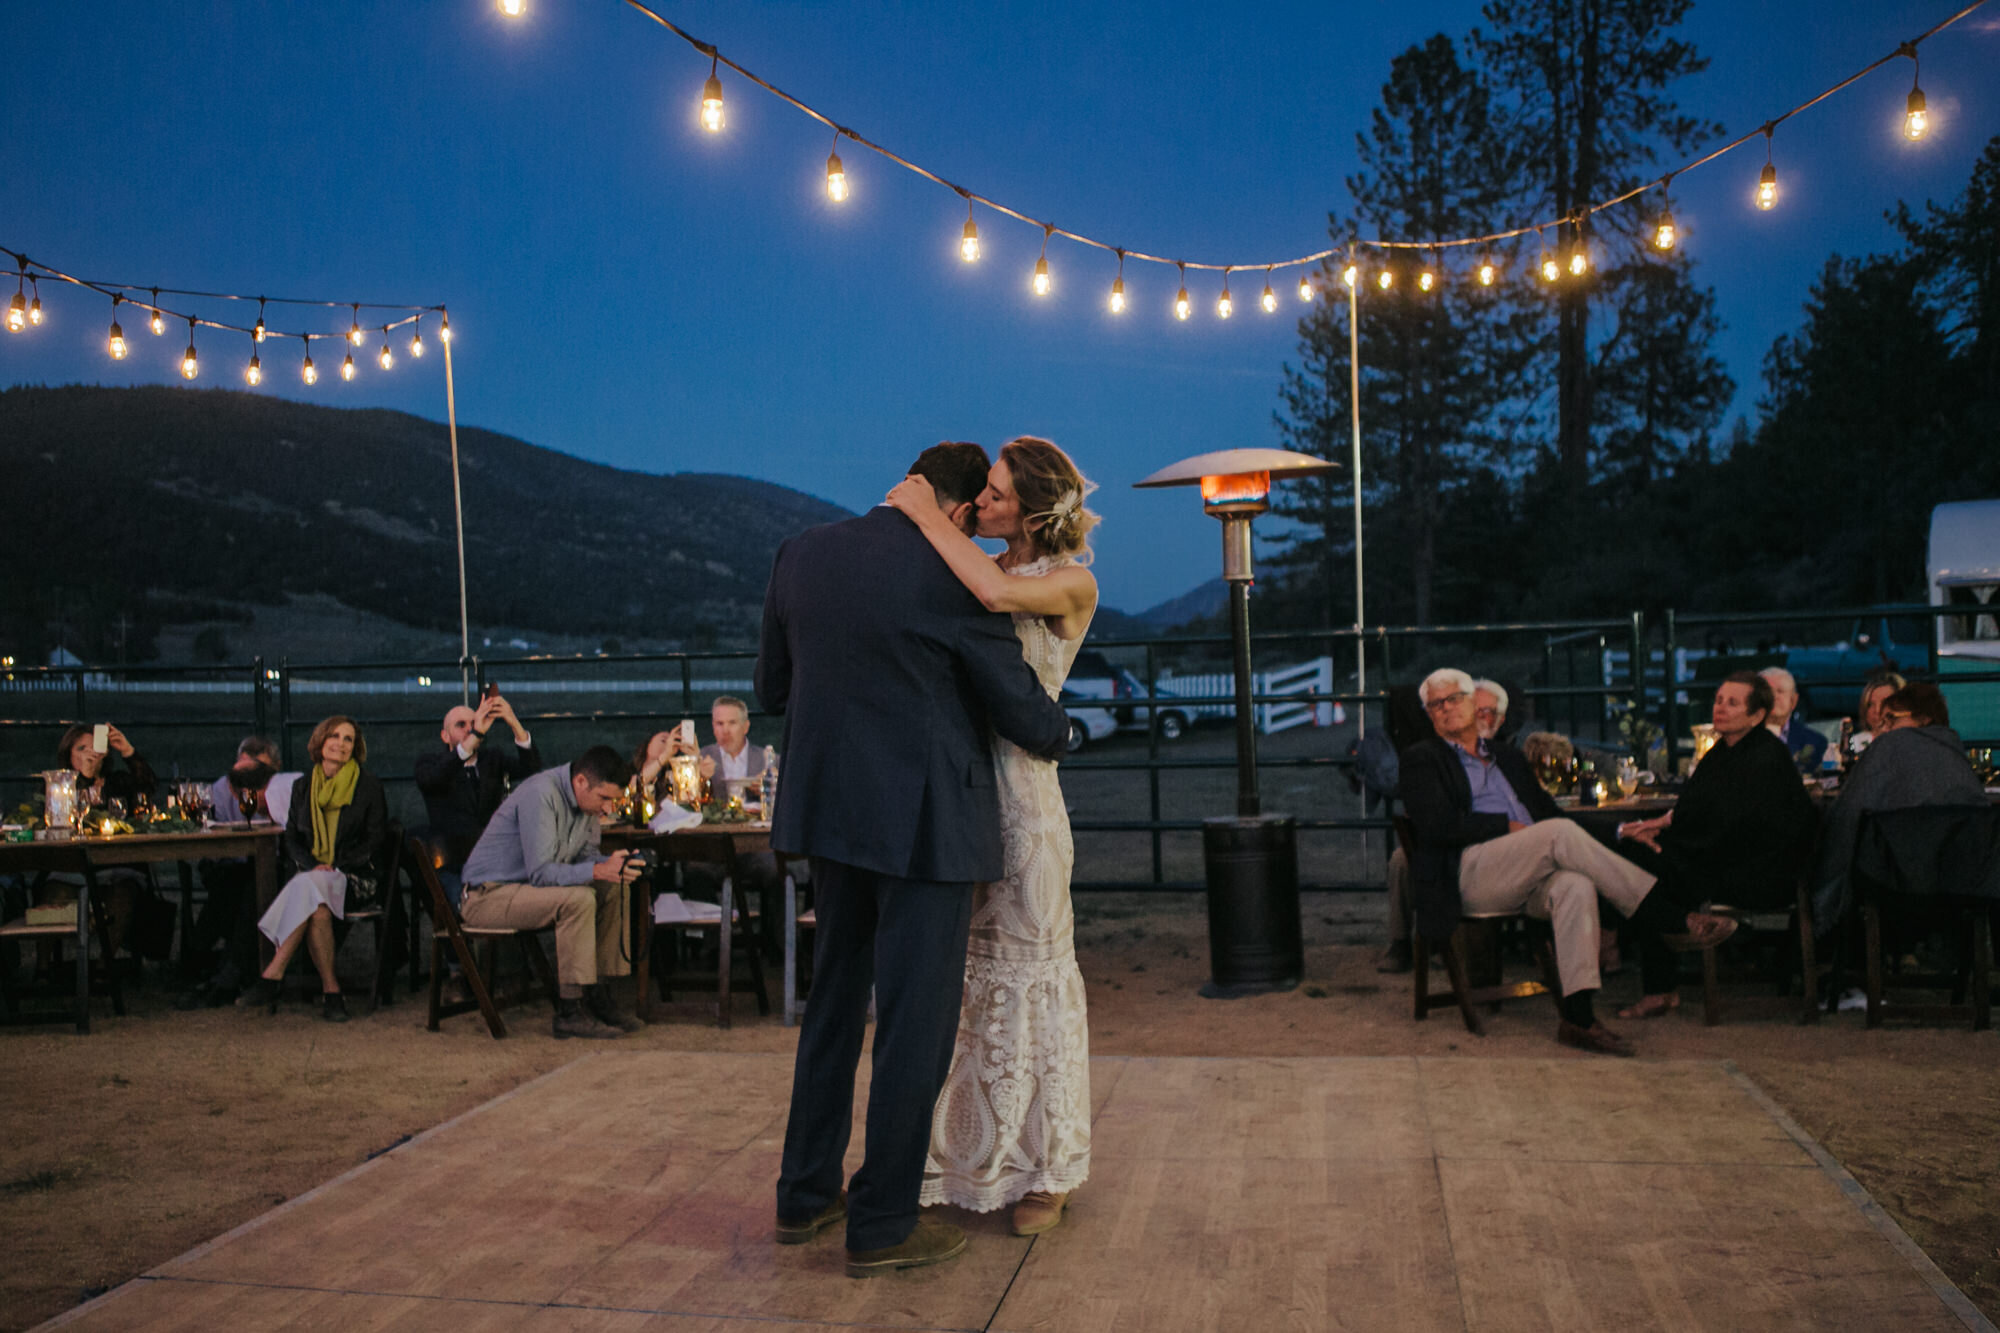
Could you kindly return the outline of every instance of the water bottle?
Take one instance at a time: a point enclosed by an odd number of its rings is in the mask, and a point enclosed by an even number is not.
[[[778,756],[774,747],[767,745],[763,751],[763,767],[760,777],[760,798],[764,822],[771,822],[774,816],[779,774],[778,769]]]

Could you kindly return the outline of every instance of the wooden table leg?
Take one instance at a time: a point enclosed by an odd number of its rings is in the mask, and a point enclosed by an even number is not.
[[[735,929],[733,884],[730,877],[724,876],[721,887],[718,974],[718,1026],[727,1029],[732,1023],[731,967]]]
[[[259,920],[275,899],[279,888],[277,865],[277,839],[259,838],[256,843],[254,862],[256,906],[256,915]],[[275,946],[260,930],[258,934],[260,967],[269,965],[275,956]]]
[[[631,887],[631,919],[628,923],[632,935],[631,950],[637,987],[636,1012],[639,1019],[651,1023],[653,1016],[650,955],[653,932],[652,877],[648,872],[635,880]]]
[[[89,975],[92,876],[86,874],[77,891],[77,925],[75,975],[76,997],[75,1031],[81,1035],[88,1035],[90,1030],[89,1003],[90,996]],[[108,978],[115,963],[108,946],[103,961]]]
[[[180,941],[179,960],[183,975],[187,975],[189,960],[188,950],[194,923],[192,900],[194,877],[192,865],[185,860],[176,862],[181,892],[178,919]]]

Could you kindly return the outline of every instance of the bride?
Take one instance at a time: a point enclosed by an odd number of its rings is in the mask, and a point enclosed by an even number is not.
[[[1013,1203],[1012,1228],[1017,1235],[1034,1235],[1058,1225],[1071,1193],[1089,1174],[1090,1106],[1085,990],[1074,956],[1070,882],[1073,858],[1071,833],[1055,767],[996,737],[994,747],[1003,839],[1003,879],[976,886],[962,1010],[947,1081],[937,1103],[920,1202],[987,1212]],[[979,537],[1005,539],[1007,549],[995,560],[945,518],[926,479],[912,475],[890,492],[888,502],[914,520],[960,580],[991,610],[1011,612],[1025,658],[1051,696],[1059,694],[1099,600],[1086,538],[1099,519],[1082,505],[1090,487],[1064,452],[1048,440],[1023,436],[1004,445],[977,502]]]

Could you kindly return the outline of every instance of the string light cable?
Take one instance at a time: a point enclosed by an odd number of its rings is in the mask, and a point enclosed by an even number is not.
[[[711,60],[703,90],[700,121],[713,134],[724,126],[719,68],[726,66],[738,76],[834,132],[836,144],[841,137],[961,196],[969,206],[960,251],[965,262],[976,261],[980,247],[973,211],[975,204],[1044,231],[1043,261],[1049,239],[1056,237],[1138,262],[1175,265],[1184,278],[1187,268],[1227,273],[1233,270],[1307,268],[1299,283],[1300,300],[1311,300],[1310,269],[1324,261],[1346,253],[1346,244],[1278,260],[1218,261],[1178,260],[1068,230],[952,180],[841,124],[811,105],[760,76],[657,12],[642,0],[622,2]],[[1355,238],[1356,246],[1381,250],[1445,250],[1466,247],[1487,247],[1567,223],[1578,228],[1580,255],[1583,223],[1591,216],[1666,186],[1675,177],[1713,162],[1763,134],[1768,139],[1777,126],[1835,95],[1887,63],[1908,56],[1914,63],[1919,45],[1985,6],[1988,0],[1973,0],[1948,17],[1763,125],[1673,169],[1612,196],[1575,209],[1568,215],[1475,235],[1427,239]],[[1907,103],[1905,135],[1920,139],[1930,125],[1920,87],[1913,86]],[[1483,255],[1478,268],[1480,285],[1491,285],[1492,261]],[[1775,166],[1767,164],[1766,175],[1771,177],[1775,201]],[[837,154],[829,160],[829,191],[831,186]],[[1377,277],[1385,290],[1395,280]]]

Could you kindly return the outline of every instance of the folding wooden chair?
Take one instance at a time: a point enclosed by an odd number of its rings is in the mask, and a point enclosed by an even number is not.
[[[390,943],[398,940],[407,911],[405,891],[398,873],[407,848],[404,830],[398,821],[390,820],[384,848],[378,863],[382,897],[381,906],[347,912],[342,922],[348,928],[365,921],[372,929],[374,953],[368,992],[370,1012],[384,1003],[393,1003],[394,973],[388,961]]]
[[[1975,1032],[1991,1027],[1991,989],[1994,960],[1993,913],[2000,896],[2000,806],[1930,806],[1865,813],[1858,832],[1851,874],[1866,931],[1867,1027],[1881,1025],[1885,989],[1949,991],[1950,1003],[1942,1005],[1897,1005],[1896,1017],[1947,1021],[1969,1017]],[[1886,909],[1956,926],[1957,967],[1949,973],[1884,975],[1882,913]]]
[[[665,865],[709,865],[721,873],[718,920],[655,924],[649,917],[645,924],[647,943],[636,963],[640,1018],[651,1020],[651,984],[657,984],[662,1000],[671,1000],[673,990],[714,986],[718,1027],[731,1027],[733,991],[746,990],[755,993],[760,1017],[771,1012],[764,982],[760,944],[755,928],[757,914],[746,909],[736,893],[739,871],[733,838],[730,834],[692,831],[659,838],[653,845],[660,850]],[[712,978],[703,972],[683,972],[680,967],[680,943],[684,934],[716,937],[717,968]],[[671,951],[669,965],[654,973],[651,961],[664,933]],[[745,952],[749,966],[749,978],[732,977],[732,956],[738,948]],[[650,892],[644,898],[649,905],[653,896]]]
[[[401,862],[428,901],[433,925],[427,1030],[439,1032],[442,1019],[478,1009],[494,1039],[504,1038],[507,1030],[499,1010],[537,997],[533,986],[497,999],[492,989],[499,941],[511,938],[517,942],[542,991],[553,1005],[558,986],[535,930],[472,927],[465,925],[443,889],[431,848],[419,838],[405,838]],[[447,1004],[442,1001],[446,949],[454,954],[473,1000]],[[473,942],[479,943],[482,959],[475,960]]]
[[[4,990],[7,1024],[38,1024],[72,1018],[77,1033],[87,1035],[90,1030],[89,1002],[91,993],[90,934],[94,928],[98,937],[104,983],[115,1015],[123,1017],[125,1008],[108,918],[102,904],[94,869],[84,848],[59,841],[18,846],[10,851],[10,864],[36,876],[30,895],[53,873],[72,874],[80,877],[75,922],[29,925],[25,916],[0,924],[0,990]],[[73,1008],[67,1010],[21,1012],[15,976],[18,939],[57,940],[73,938],[75,955]]]
[[[1552,950],[1545,941],[1536,948],[1545,978],[1543,982],[1529,981],[1473,988],[1469,981],[1468,958],[1471,933],[1496,931],[1503,921],[1527,916],[1524,912],[1513,912],[1464,914],[1442,949],[1450,990],[1434,994],[1429,989],[1431,945],[1413,923],[1411,940],[1413,969],[1413,1018],[1418,1021],[1426,1019],[1430,1010],[1456,1004],[1466,1029],[1474,1035],[1485,1036],[1483,1022],[1472,1006],[1546,994],[1560,996],[1560,985],[1556,975]],[[1414,867],[1416,835],[1413,823],[1403,814],[1391,818],[1406,858]]]

